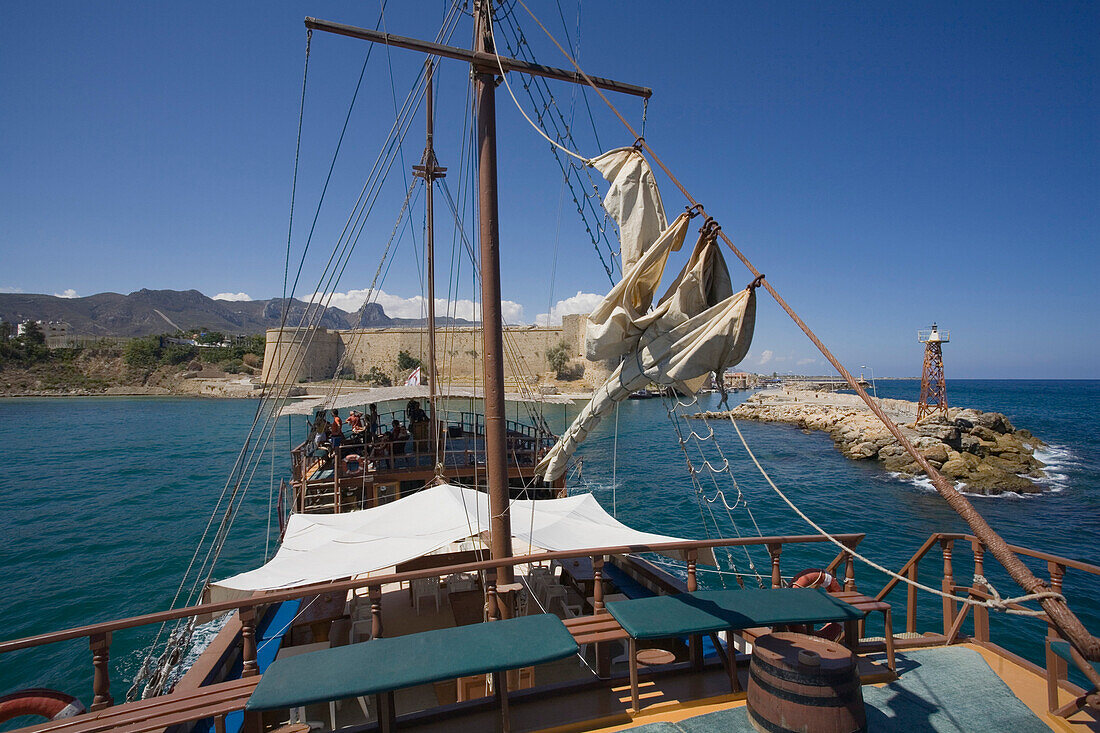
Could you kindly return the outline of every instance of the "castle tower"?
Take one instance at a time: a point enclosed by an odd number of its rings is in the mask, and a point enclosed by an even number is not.
[[[935,322],[931,329],[918,331],[918,341],[925,344],[923,371],[917,417],[918,422],[938,410],[947,418],[948,404],[946,394],[941,345],[949,341],[949,331],[939,331]]]

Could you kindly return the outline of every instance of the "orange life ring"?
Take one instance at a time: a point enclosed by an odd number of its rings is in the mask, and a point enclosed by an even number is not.
[[[820,568],[809,568],[796,573],[790,587],[797,588],[823,588],[829,592],[838,592],[842,590],[842,586],[833,575]],[[817,630],[808,625],[792,625],[791,628],[800,632],[810,634],[833,641],[839,641],[844,633],[843,625],[830,621]]]
[[[824,588],[829,592],[838,592],[843,589],[835,577],[823,569],[817,568],[808,568],[797,573],[792,581],[791,586],[795,588]]]
[[[363,468],[363,459],[361,455],[357,454],[350,454],[344,457],[344,463],[345,473],[348,475],[358,474]]]
[[[85,712],[85,707],[78,699],[65,693],[43,688],[31,688],[0,696],[0,723],[21,716],[39,716],[53,721],[76,716]]]

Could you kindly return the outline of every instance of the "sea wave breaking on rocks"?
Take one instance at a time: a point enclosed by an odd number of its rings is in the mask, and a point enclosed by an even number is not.
[[[936,469],[961,484],[963,492],[978,495],[1031,494],[1059,490],[1066,478],[1058,469],[1064,461],[1063,450],[1051,447],[1025,429],[1018,429],[1001,413],[957,408],[916,421],[917,404],[903,400],[884,399],[877,401],[883,410],[896,422],[905,436]],[[909,479],[923,478],[923,471],[857,395],[781,389],[761,391],[730,411],[701,413],[696,417],[742,419],[792,424],[804,429],[827,432],[844,455],[855,460],[878,460],[887,471]]]

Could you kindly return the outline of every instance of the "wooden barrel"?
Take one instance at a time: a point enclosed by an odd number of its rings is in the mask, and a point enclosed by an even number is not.
[[[759,637],[755,644],[751,662],[747,699],[748,717],[755,729],[769,733],[789,732],[808,733],[852,733],[866,730],[866,719],[855,657],[849,650],[837,643],[800,633],[781,632]]]

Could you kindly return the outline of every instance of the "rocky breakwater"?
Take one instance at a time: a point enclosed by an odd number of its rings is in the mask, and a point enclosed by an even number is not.
[[[941,473],[964,484],[967,492],[993,495],[1007,492],[1038,493],[1042,490],[1035,480],[1044,478],[1043,464],[1033,453],[1044,443],[1025,429],[1016,429],[1004,414],[957,408],[949,409],[947,418],[937,415],[916,424],[916,403],[899,400],[882,399],[878,403],[899,426],[906,437]],[[768,390],[756,394],[729,412],[699,414],[708,418],[729,418],[788,423],[804,429],[826,431],[844,455],[855,460],[878,460],[889,471],[908,476],[916,476],[924,473],[858,396],[787,390]]]

